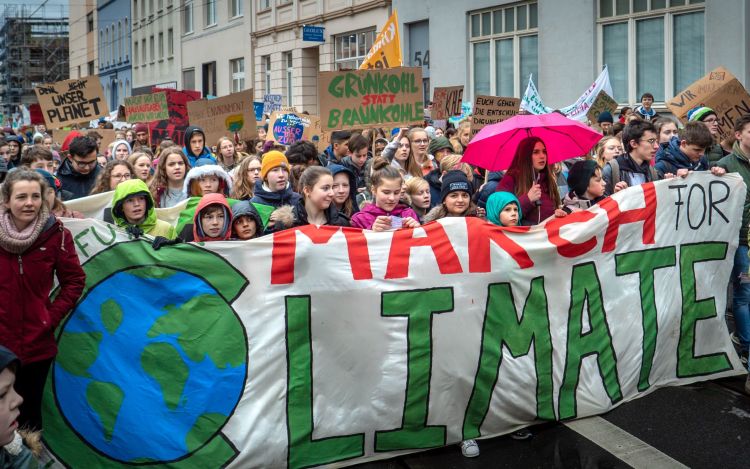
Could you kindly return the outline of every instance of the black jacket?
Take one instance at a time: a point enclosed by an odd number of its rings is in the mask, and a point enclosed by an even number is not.
[[[292,190],[291,185],[287,185],[287,188],[282,191],[276,192],[268,192],[263,186],[262,180],[257,180],[253,197],[250,202],[271,206],[277,208],[283,205],[290,205],[294,206],[301,199],[300,195]]]
[[[64,200],[71,200],[87,196],[89,195],[95,184],[101,169],[98,165],[89,174],[82,174],[74,170],[70,159],[66,158],[62,163],[58,171],[57,176],[60,180],[62,184]]]
[[[331,203],[331,204],[325,213],[327,225],[349,227],[350,223],[349,218],[347,217],[336,209],[335,204]],[[301,226],[309,224],[308,217],[304,203],[304,200],[300,199],[293,208],[295,221],[294,222],[294,226]]]

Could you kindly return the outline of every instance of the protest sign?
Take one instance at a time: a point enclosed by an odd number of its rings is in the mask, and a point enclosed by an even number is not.
[[[263,101],[264,105],[263,112],[265,114],[270,114],[274,111],[280,110],[281,107],[282,97],[280,94],[266,94]]]
[[[464,88],[463,86],[455,86],[451,87],[436,87],[434,91],[432,102],[431,117],[434,120],[441,120],[460,115],[462,110],[462,103]]]
[[[34,88],[38,101],[42,109],[46,126],[50,129],[56,129],[76,123],[87,122],[95,118],[107,116],[109,112],[100,81],[97,76],[89,76],[84,78],[57,82],[52,84],[40,84]]]
[[[359,69],[361,70],[377,68],[384,69],[403,66],[403,62],[399,32],[397,12],[394,11],[376,37],[374,42],[364,59]]]
[[[272,113],[269,123],[269,130],[266,136],[266,141],[273,141],[278,144],[289,145],[301,140],[309,141],[315,144],[320,140],[320,120],[318,116],[313,116],[291,112],[285,112],[281,111]]]
[[[737,245],[745,188],[740,176],[694,173],[684,179],[648,183],[623,190],[590,209],[534,227],[499,228],[476,218],[446,218],[417,228],[386,232],[308,225],[247,242],[185,243],[153,250],[148,239],[135,240],[112,226],[93,220],[66,220],[87,278],[82,299],[57,329],[59,352],[51,368],[44,394],[45,443],[56,461],[68,467],[181,464],[187,467],[308,467],[328,464],[347,465],[514,431],[540,421],[566,420],[601,414],[657,388],[745,374],[725,325],[726,291]]]
[[[520,101],[518,98],[489,96],[479,95],[475,100],[471,122],[471,131],[472,137],[481,130],[484,126],[502,121],[518,114]]]
[[[148,122],[151,145],[157,145],[166,139],[172,140],[177,145],[182,145],[184,132],[189,122],[188,116],[187,103],[192,101],[201,99],[201,93],[193,90],[178,90],[167,88],[159,88],[153,87],[151,93],[162,92],[166,93],[169,118],[165,120],[155,121]]]
[[[45,125],[44,116],[41,107],[38,103],[33,103],[28,106],[30,116],[30,120],[32,125]]]
[[[319,94],[321,109],[321,125],[324,130],[351,129],[380,125],[390,127],[423,123],[424,118],[423,86],[420,66],[411,68],[377,69],[355,71],[323,72],[318,74]]]
[[[707,106],[716,112],[719,125],[719,132],[723,138],[734,133],[733,126],[736,119],[745,114],[750,114],[750,95],[740,82],[725,67],[718,67],[694,83],[667,102],[667,106],[678,118],[683,123],[687,122],[687,112],[698,106]]]
[[[256,117],[256,121],[259,122],[263,121],[264,111],[264,103],[262,102],[253,102],[255,117]]]
[[[157,92],[159,93],[145,94],[124,98],[124,110],[126,117],[128,123],[147,122],[158,120],[164,120],[169,118],[167,100],[165,92]]]
[[[253,93],[251,89],[221,97],[208,100],[191,101],[187,104],[190,124],[202,128],[206,138],[206,146],[215,145],[219,138],[228,137],[232,139],[236,136],[243,140],[257,137],[255,113],[252,103]]]
[[[602,89],[597,96],[586,115],[588,119],[591,123],[596,123],[600,114],[605,111],[612,113],[616,110],[618,105],[616,101],[612,98]]]

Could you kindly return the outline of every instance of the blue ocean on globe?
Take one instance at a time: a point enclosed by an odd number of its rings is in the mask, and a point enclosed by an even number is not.
[[[211,415],[216,426],[223,424],[238,402],[245,385],[245,357],[240,358],[241,365],[217,367],[208,355],[199,361],[191,360],[178,341],[178,334],[163,334],[149,338],[148,333],[157,320],[168,312],[167,306],[173,310],[199,295],[217,295],[217,291],[199,277],[183,272],[177,272],[165,278],[150,278],[125,271],[115,274],[96,286],[78,306],[64,328],[64,333],[102,338],[97,346],[85,347],[79,353],[96,355],[90,367],[80,376],[71,373],[58,364],[54,367],[54,382],[59,406],[65,418],[76,432],[94,448],[113,459],[126,462],[139,461],[171,461],[189,454],[187,439],[201,416]],[[169,407],[159,381],[142,367],[143,350],[154,345],[176,350],[185,365],[180,365],[188,374],[177,400]],[[117,405],[100,399],[99,404],[112,414],[103,419],[89,401],[92,381],[99,389],[114,390],[121,401],[118,413]],[[116,332],[111,333],[102,319],[102,305],[107,301],[117,303],[122,313]],[[185,310],[180,315],[199,314],[203,312]],[[164,372],[169,379],[171,370],[167,365]]]

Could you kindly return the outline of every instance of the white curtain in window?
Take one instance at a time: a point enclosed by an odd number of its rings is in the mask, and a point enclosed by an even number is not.
[[[490,42],[475,43],[473,47],[474,77],[474,95],[490,95],[490,58],[489,56]]]
[[[674,16],[674,46],[673,53],[674,75],[674,83],[673,96],[680,92],[704,75],[704,62],[705,58],[704,45],[704,11]]]
[[[524,36],[520,38],[520,73],[518,81],[521,84],[520,89],[522,93],[526,88],[527,87],[530,74],[533,74],[537,79],[536,85],[538,86],[538,36],[534,35],[535,36]],[[512,95],[503,95],[507,97]]]
[[[628,27],[627,23],[617,23],[603,26],[603,63],[608,66],[611,83],[615,99],[619,102],[628,102]]]
[[[653,94],[656,101],[664,101],[664,77],[665,73],[664,40],[664,18],[659,18],[637,21],[636,26],[636,100],[644,93],[649,92]]]
[[[497,40],[495,46],[496,89],[495,94],[499,96],[511,97],[514,96],[514,78],[513,43],[513,39]]]

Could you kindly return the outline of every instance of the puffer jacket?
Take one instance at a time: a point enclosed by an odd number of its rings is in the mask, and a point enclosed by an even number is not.
[[[326,225],[338,226],[342,226],[346,227],[350,226],[350,219],[337,210],[334,203],[332,203],[325,212],[326,221]],[[300,199],[293,208],[294,218],[294,222],[293,226],[301,226],[310,224],[308,220],[308,215],[305,207],[304,200]]]
[[[270,191],[268,187],[264,185],[262,180],[257,180],[253,197],[251,200],[252,203],[265,205],[277,208],[283,205],[288,205],[295,206],[301,197],[299,194],[293,191],[289,183],[283,191]]]
[[[57,353],[54,331],[79,298],[85,285],[85,274],[80,264],[70,231],[65,228],[61,222],[51,215],[41,233],[33,245],[20,255],[13,254],[0,247],[0,270],[3,274],[3,280],[0,284],[0,342],[14,352],[23,363],[27,364],[51,358]],[[53,301],[50,297],[55,276],[59,282],[60,289]]]
[[[410,217],[416,220],[420,219],[416,212],[412,208],[402,204],[398,204],[391,212],[387,212],[373,203],[365,205],[358,213],[352,215],[351,226],[364,229],[371,229],[375,221],[378,216],[394,216],[402,218]]]
[[[691,171],[704,171],[709,169],[709,163],[706,156],[702,156],[698,161],[691,161],[686,154],[683,153],[680,148],[680,138],[676,136],[671,138],[663,152],[659,153],[657,152],[655,168],[659,176],[663,178],[665,174],[669,173],[676,174],[678,169],[687,169]]]

